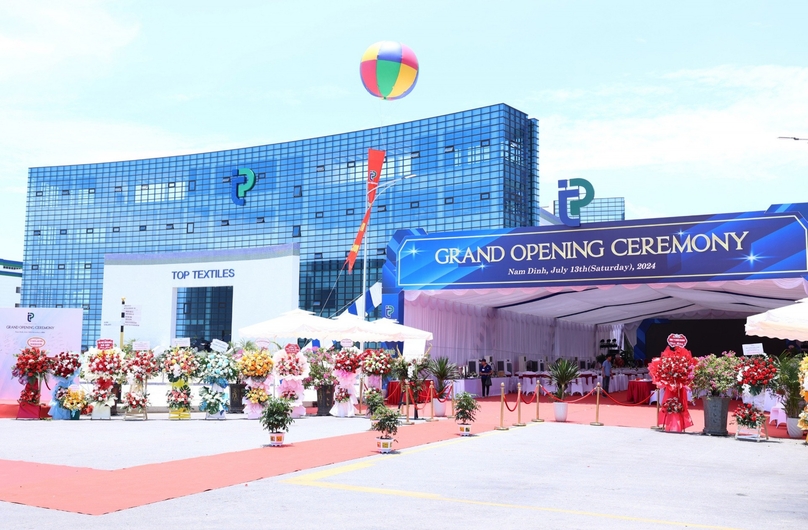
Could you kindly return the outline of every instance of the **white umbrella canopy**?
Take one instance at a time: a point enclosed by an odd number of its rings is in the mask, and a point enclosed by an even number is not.
[[[433,340],[433,333],[431,332],[400,324],[396,320],[383,318],[372,322],[369,324],[375,331],[386,338],[380,340],[395,342],[410,340],[421,340],[426,341]]]
[[[240,336],[244,338],[261,338],[265,339],[296,338],[326,339],[332,336],[336,330],[335,321],[317,316],[310,312],[299,309],[294,309],[272,319],[239,329]]]
[[[808,297],[790,305],[770,310],[760,314],[748,317],[745,329],[746,334],[780,339],[808,341]]]
[[[365,342],[399,342],[411,340],[427,341],[433,339],[433,334],[430,332],[399,324],[395,320],[387,319],[381,319],[374,321],[365,321],[361,317],[345,312],[332,321],[336,323],[335,335],[329,337],[335,340],[348,339]]]

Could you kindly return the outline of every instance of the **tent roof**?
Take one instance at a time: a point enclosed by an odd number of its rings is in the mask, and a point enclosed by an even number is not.
[[[774,309],[758,315],[754,315],[747,318],[746,331],[747,335],[753,335],[792,340],[808,341],[808,297],[797,303]]]
[[[407,301],[415,301],[422,297],[428,297],[453,301],[474,306],[487,307],[586,324],[627,324],[649,318],[685,319],[706,318],[742,318],[787,305],[808,295],[808,280],[801,278],[782,279],[644,284],[604,285],[584,287],[519,288],[515,289],[457,289],[405,291]]]

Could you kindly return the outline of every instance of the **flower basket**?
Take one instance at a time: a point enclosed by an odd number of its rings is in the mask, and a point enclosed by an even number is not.
[[[186,381],[182,379],[170,383],[172,387],[167,393],[167,400],[169,407],[169,420],[185,420],[190,419],[191,394],[191,390]]]
[[[42,406],[38,404],[24,403],[20,403],[18,409],[16,419],[48,419],[48,413],[47,415],[48,408]]]
[[[751,404],[741,404],[736,409],[734,413],[734,417],[737,428],[735,437],[736,439],[760,441],[761,437],[761,430],[765,422],[765,415],[763,411]]]

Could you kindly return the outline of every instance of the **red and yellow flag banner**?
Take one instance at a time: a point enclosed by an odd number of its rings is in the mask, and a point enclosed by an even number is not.
[[[368,206],[350,251],[346,259],[348,266],[348,271],[351,272],[355,263],[363,238],[370,220],[371,210],[374,202],[383,164],[385,157],[385,151],[380,150],[368,149],[368,164],[367,187]]]

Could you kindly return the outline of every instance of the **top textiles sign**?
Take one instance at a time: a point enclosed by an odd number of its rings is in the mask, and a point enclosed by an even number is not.
[[[754,217],[720,215],[709,217],[650,220],[616,224],[603,224],[572,230],[563,227],[542,229],[528,228],[471,233],[421,235],[411,234],[401,236],[397,250],[396,287],[408,289],[431,289],[508,286],[577,285],[604,283],[644,283],[681,280],[753,279],[771,277],[798,276],[808,272],[808,229],[800,216],[791,214],[761,215]]]

